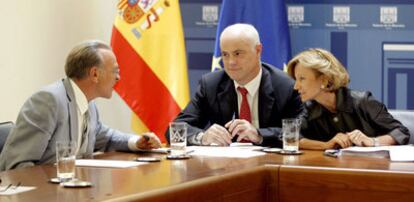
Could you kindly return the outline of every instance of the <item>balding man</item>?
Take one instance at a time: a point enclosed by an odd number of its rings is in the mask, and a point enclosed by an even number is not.
[[[9,135],[0,156],[0,170],[6,170],[42,164],[52,163],[56,161],[56,142],[76,142],[77,146],[76,152],[78,157],[89,157],[95,150],[107,151],[111,150],[126,151],[132,151],[140,149],[160,148],[160,140],[152,133],[146,133],[145,139],[131,134],[126,134],[108,127],[100,121],[98,112],[93,99],[100,97],[109,99],[112,95],[113,87],[119,79],[119,68],[115,56],[110,47],[102,42],[93,40],[81,43],[72,49],[67,58],[65,68],[67,77],[46,87],[32,95],[24,104],[19,114],[14,128]]]
[[[282,146],[279,136],[281,132],[282,119],[298,117],[302,110],[302,105],[297,92],[293,90],[294,81],[283,72],[268,64],[261,62],[262,45],[257,31],[253,26],[246,24],[233,24],[222,31],[220,38],[220,44],[222,60],[224,65],[224,70],[208,73],[201,78],[197,92],[188,105],[178,116],[175,120],[188,123],[188,144],[193,145],[228,145],[233,142],[247,141],[258,145],[278,147]],[[167,130],[166,136],[168,140],[169,135]]]

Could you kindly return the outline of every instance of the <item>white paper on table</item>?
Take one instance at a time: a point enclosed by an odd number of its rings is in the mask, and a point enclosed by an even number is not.
[[[241,149],[245,149],[253,151],[261,151],[265,148],[266,148],[268,147],[258,146],[251,143],[244,143],[238,142],[234,142],[229,145],[231,147],[236,147]]]
[[[247,149],[243,147],[228,147],[208,146],[191,146],[187,148],[189,148],[195,151],[190,154],[193,155],[205,156],[220,157],[243,158],[248,158],[258,156],[265,155],[265,153],[257,151],[255,151],[252,149]]]
[[[414,161],[414,146],[410,145],[403,145],[399,146],[391,146],[390,149],[390,157],[391,161]]]
[[[1,192],[0,191],[0,195],[12,195],[36,189],[36,187],[28,186],[20,186],[16,188],[13,186],[11,187],[5,191]],[[0,190],[5,190],[6,188],[6,186],[0,186]]]
[[[234,142],[232,143],[228,146],[233,147],[247,147],[254,146],[252,143],[248,142],[244,143],[246,142]]]
[[[148,164],[145,162],[136,162],[132,161],[112,160],[105,160],[87,159],[78,159],[80,160],[76,160],[75,164],[76,166],[95,167],[115,168],[126,168],[133,167],[145,164]]]
[[[346,148],[340,150],[342,151],[359,152],[370,152],[385,151],[389,151],[389,147],[391,146],[386,146],[372,147],[368,147],[352,146],[354,147],[350,147]]]

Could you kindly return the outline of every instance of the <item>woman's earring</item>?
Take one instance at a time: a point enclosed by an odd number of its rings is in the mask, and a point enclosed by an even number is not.
[[[320,88],[323,89],[326,87],[323,85],[322,84]]]

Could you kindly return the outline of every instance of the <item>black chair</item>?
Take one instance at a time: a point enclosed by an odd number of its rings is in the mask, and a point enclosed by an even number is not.
[[[396,119],[398,120],[405,126],[409,129],[410,135],[409,144],[414,144],[414,111],[406,110],[389,110],[390,114]]]
[[[4,122],[0,123],[0,154],[6,141],[8,134],[9,136],[10,131],[14,125],[13,122]]]

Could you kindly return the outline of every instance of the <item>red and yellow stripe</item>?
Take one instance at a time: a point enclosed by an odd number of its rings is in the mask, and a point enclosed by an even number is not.
[[[178,0],[169,0],[167,5],[163,0],[161,0],[153,6],[154,10],[159,11],[157,21],[151,22],[151,27],[146,29],[142,28],[146,20],[151,19],[148,15],[154,15],[150,12],[146,13],[144,17],[133,24],[128,24],[123,20],[121,15],[117,16],[114,24],[112,36],[112,46],[117,58],[121,71],[121,79],[114,88],[125,101],[139,119],[133,122],[133,128],[139,128],[138,133],[144,132],[146,129],[155,133],[165,142],[164,135],[168,125],[189,101],[189,94],[187,68],[184,44],[184,38],[179,7]],[[139,36],[131,30],[139,31]],[[137,123],[142,123],[142,126],[136,127]]]

